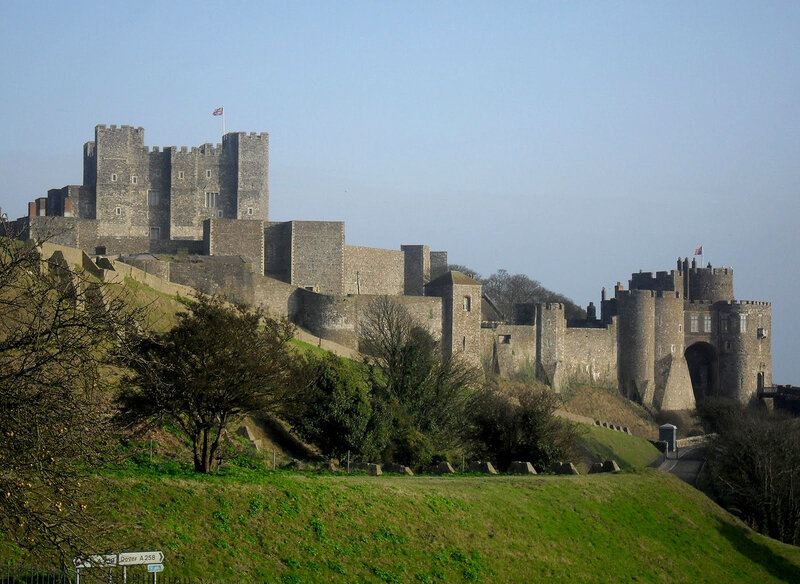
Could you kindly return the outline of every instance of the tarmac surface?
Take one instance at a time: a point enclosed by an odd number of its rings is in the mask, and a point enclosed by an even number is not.
[[[695,444],[690,446],[679,447],[676,452],[669,452],[666,458],[658,468],[663,471],[671,473],[685,482],[697,488],[697,480],[701,470],[705,462],[702,452],[702,444]]]

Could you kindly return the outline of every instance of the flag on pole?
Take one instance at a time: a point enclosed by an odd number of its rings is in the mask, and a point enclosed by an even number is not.
[[[695,256],[699,255],[703,255],[703,246],[701,245],[700,247],[696,248],[695,252],[694,250],[694,254]]]
[[[224,107],[219,107],[215,109],[214,108],[213,115],[216,116],[220,116],[224,114]]]

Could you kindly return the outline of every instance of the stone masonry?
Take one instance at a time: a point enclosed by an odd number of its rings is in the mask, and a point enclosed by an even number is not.
[[[97,125],[94,140],[84,144],[84,184],[53,189],[29,204],[28,216],[4,225],[20,237],[82,249],[95,256],[113,255],[170,281],[263,307],[274,314],[286,316],[321,338],[356,347],[359,325],[375,296],[389,295],[408,309],[417,323],[442,340],[443,355],[482,365],[503,376],[525,371],[558,390],[577,381],[618,387],[626,396],[656,410],[687,410],[707,396],[728,396],[744,402],[754,399],[758,388],[771,385],[771,305],[765,302],[735,300],[732,268],[707,268],[680,258],[674,271],[632,273],[627,290],[618,282],[611,297],[601,293],[599,318],[591,302],[584,321],[567,321],[561,303],[517,305],[511,315],[500,314],[493,302],[482,294],[480,282],[448,269],[447,254],[416,243],[391,250],[346,245],[343,221],[269,221],[269,137],[267,133],[226,133],[219,144],[193,147],[146,147],[143,128]]]

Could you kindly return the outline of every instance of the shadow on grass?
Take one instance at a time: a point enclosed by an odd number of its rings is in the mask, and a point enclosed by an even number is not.
[[[717,529],[721,535],[731,542],[735,549],[754,563],[762,566],[772,576],[785,582],[792,583],[800,582],[800,568],[785,558],[777,554],[767,546],[756,542],[751,539],[752,532],[747,531],[739,526],[725,522],[719,522]]]

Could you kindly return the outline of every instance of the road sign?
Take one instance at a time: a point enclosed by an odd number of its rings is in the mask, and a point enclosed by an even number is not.
[[[163,571],[164,567],[163,564],[159,563],[154,563],[156,564],[148,564],[147,568],[148,572],[159,572]]]
[[[146,551],[144,552],[127,552],[118,554],[118,565],[122,566],[150,564],[158,564],[162,563],[164,559],[164,555],[162,551]]]
[[[98,555],[96,554],[87,556],[84,558],[79,557],[73,559],[73,563],[76,568],[87,568],[117,566],[117,554],[110,554]]]

